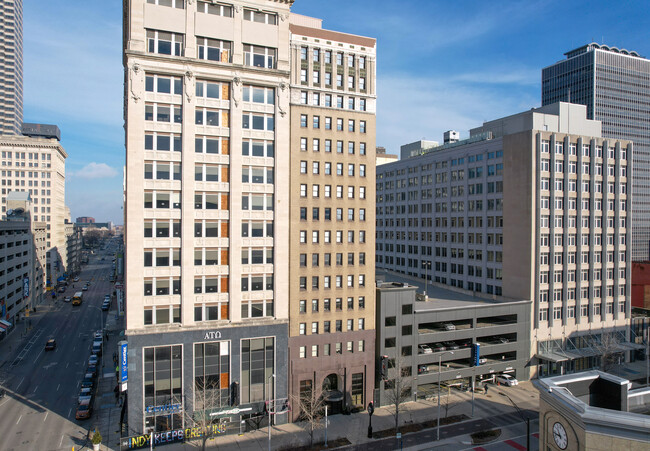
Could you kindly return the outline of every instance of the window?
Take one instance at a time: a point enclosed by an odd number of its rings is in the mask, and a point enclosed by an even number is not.
[[[245,339],[241,340],[241,362],[240,401],[242,404],[246,403],[261,402],[269,398],[270,395],[268,391],[270,387],[264,375],[273,373],[274,369],[275,345],[273,336],[267,338]]]
[[[264,114],[260,113],[244,112],[242,115],[242,128],[247,129],[259,130],[274,131],[274,114]]]
[[[242,89],[242,97],[243,101],[257,103],[262,104],[275,105],[275,92],[274,88],[269,88],[246,85],[244,85]]]
[[[151,74],[147,74],[145,81],[145,90],[148,92],[153,92],[169,94],[182,95],[182,88],[183,82],[181,77],[175,77]]]
[[[180,105],[173,105],[154,103],[147,103],[145,106],[145,120],[159,122],[164,122],[168,123],[172,122],[172,113],[173,115],[173,123],[182,123],[182,112]]]
[[[223,111],[215,109],[200,107],[195,108],[195,124],[198,125],[216,126],[220,126],[220,120],[222,112]],[[224,117],[228,113],[224,111]]]
[[[244,44],[245,65],[264,68],[275,68],[276,63],[277,49],[273,48]]]
[[[197,37],[198,55],[198,59],[221,62],[232,62],[232,42],[201,37]]]
[[[271,13],[253,10],[244,8],[244,21],[251,21],[266,24],[273,25],[277,25],[277,16],[275,13]]]
[[[214,15],[218,15],[226,17],[232,17],[232,6],[228,5],[221,5],[206,1],[202,1],[198,1],[197,9],[199,13],[204,13]],[[182,1],[178,0],[176,1]]]
[[[173,33],[155,30],[147,30],[146,33],[149,53],[155,53],[167,55],[182,56],[183,54],[183,44],[184,34]]]

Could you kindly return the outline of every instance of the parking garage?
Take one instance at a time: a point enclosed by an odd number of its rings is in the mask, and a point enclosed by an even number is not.
[[[425,398],[436,395],[439,370],[442,385],[466,389],[475,384],[483,384],[501,374],[509,374],[515,378],[526,379],[524,368],[527,363],[530,350],[530,328],[531,302],[527,300],[516,300],[500,297],[482,298],[469,291],[429,284],[426,297],[418,287],[402,280],[398,282],[377,283],[376,334],[376,355],[379,368],[376,380],[378,402],[385,398],[384,389],[393,385],[396,377],[409,378],[413,398]],[[386,369],[382,377],[382,360],[386,360]],[[396,367],[401,367],[399,374]]]

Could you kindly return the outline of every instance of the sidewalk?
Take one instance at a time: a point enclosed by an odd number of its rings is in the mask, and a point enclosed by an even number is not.
[[[539,400],[537,391],[530,382],[522,382],[518,387],[492,387],[488,395],[476,392],[475,399],[474,418],[471,418],[471,393],[452,391],[449,412],[449,416],[465,414],[468,418],[461,422],[441,427],[441,442],[436,442],[436,428],[413,433],[432,437],[430,441],[406,448],[412,451],[428,449],[457,449],[473,448],[469,434],[476,431],[468,430],[472,424],[483,429],[496,427],[488,424],[490,419],[502,415],[509,420],[509,424],[503,426],[501,440],[520,435],[521,431],[519,416],[506,397],[498,395],[498,390],[507,393],[524,413],[537,419]],[[394,439],[367,439],[367,433],[369,416],[367,412],[348,415],[336,415],[329,418],[328,442],[344,437],[351,443],[343,449],[394,449]],[[241,436],[235,435],[224,436],[208,441],[208,448],[212,449],[221,448],[244,451],[259,451],[268,449],[268,428],[263,428],[257,431],[248,432]],[[309,445],[309,435],[299,422],[272,427],[271,447],[275,450],[286,450]],[[437,419],[437,400],[426,401],[407,402],[401,406],[404,412],[400,414],[400,425],[420,423]],[[388,407],[376,408],[372,419],[373,431],[376,432],[392,428],[395,420]],[[192,443],[165,445],[165,450],[173,451],[199,448],[200,444]],[[322,428],[314,432],[314,444],[324,442],[325,432]],[[440,417],[445,415],[444,398]],[[405,432],[404,438],[411,436]]]
[[[28,344],[29,340],[39,329],[39,321],[50,312],[59,308],[63,300],[53,301],[48,297],[41,305],[37,306],[37,312],[30,311],[29,317],[24,317],[16,323],[14,328],[4,339],[0,341],[0,372],[8,373],[13,362],[23,348]]]
[[[114,389],[117,383],[115,367],[113,360],[113,352],[117,354],[118,342],[124,339],[119,334],[124,328],[124,317],[115,318],[117,306],[113,305],[106,319],[105,329],[109,334],[109,338],[104,343],[104,354],[102,358],[102,366],[99,371],[98,384],[94,406],[94,412],[89,429],[91,437],[93,430],[98,429],[102,436],[102,450],[119,450],[119,445],[121,433],[120,429],[121,401],[116,400]]]

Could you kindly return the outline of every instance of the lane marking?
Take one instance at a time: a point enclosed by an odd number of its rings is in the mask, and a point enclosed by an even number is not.
[[[23,377],[20,382],[16,388],[17,391],[18,389],[23,382],[24,381],[24,377]]]
[[[69,362],[66,363],[66,368],[70,367],[69,366]]]
[[[64,435],[62,434],[59,446],[60,449],[62,447],[62,443],[64,438]]]
[[[34,361],[35,364],[36,362],[39,358],[40,356],[44,351],[44,349],[42,349],[39,353]]]
[[[45,422],[49,413],[49,411],[47,411],[43,421]]]
[[[521,445],[518,443],[512,440],[505,440],[504,443],[505,443],[516,449],[520,451],[526,451],[526,447]]]
[[[58,391],[60,387],[60,383],[57,387],[57,391]]]
[[[67,418],[70,418],[71,410],[71,408],[70,408],[68,413]]]
[[[34,390],[33,393],[35,393],[37,391],[38,387],[38,385],[37,385]]]
[[[21,414],[16,423],[17,424],[18,424],[22,418],[22,416]]]

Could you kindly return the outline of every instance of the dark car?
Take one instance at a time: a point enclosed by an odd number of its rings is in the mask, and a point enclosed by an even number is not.
[[[447,348],[440,343],[434,343],[432,346],[434,352],[438,352],[445,351]]]
[[[97,377],[97,366],[95,365],[89,365],[86,370],[86,374],[91,374],[93,378],[94,377]]]
[[[55,339],[50,339],[46,342],[45,349],[46,351],[51,350],[55,350],[56,348],[56,343]]]
[[[108,311],[110,308],[110,303],[106,302],[105,301],[102,305],[101,310],[104,311]]]
[[[92,388],[94,385],[94,378],[91,373],[86,373],[85,377],[84,378],[81,383],[81,388]]]
[[[102,343],[100,342],[94,342],[92,346],[92,353],[97,355],[101,355],[102,353]]]
[[[449,341],[447,342],[443,342],[443,345],[449,350],[456,350],[460,348],[460,346],[454,342]]]

